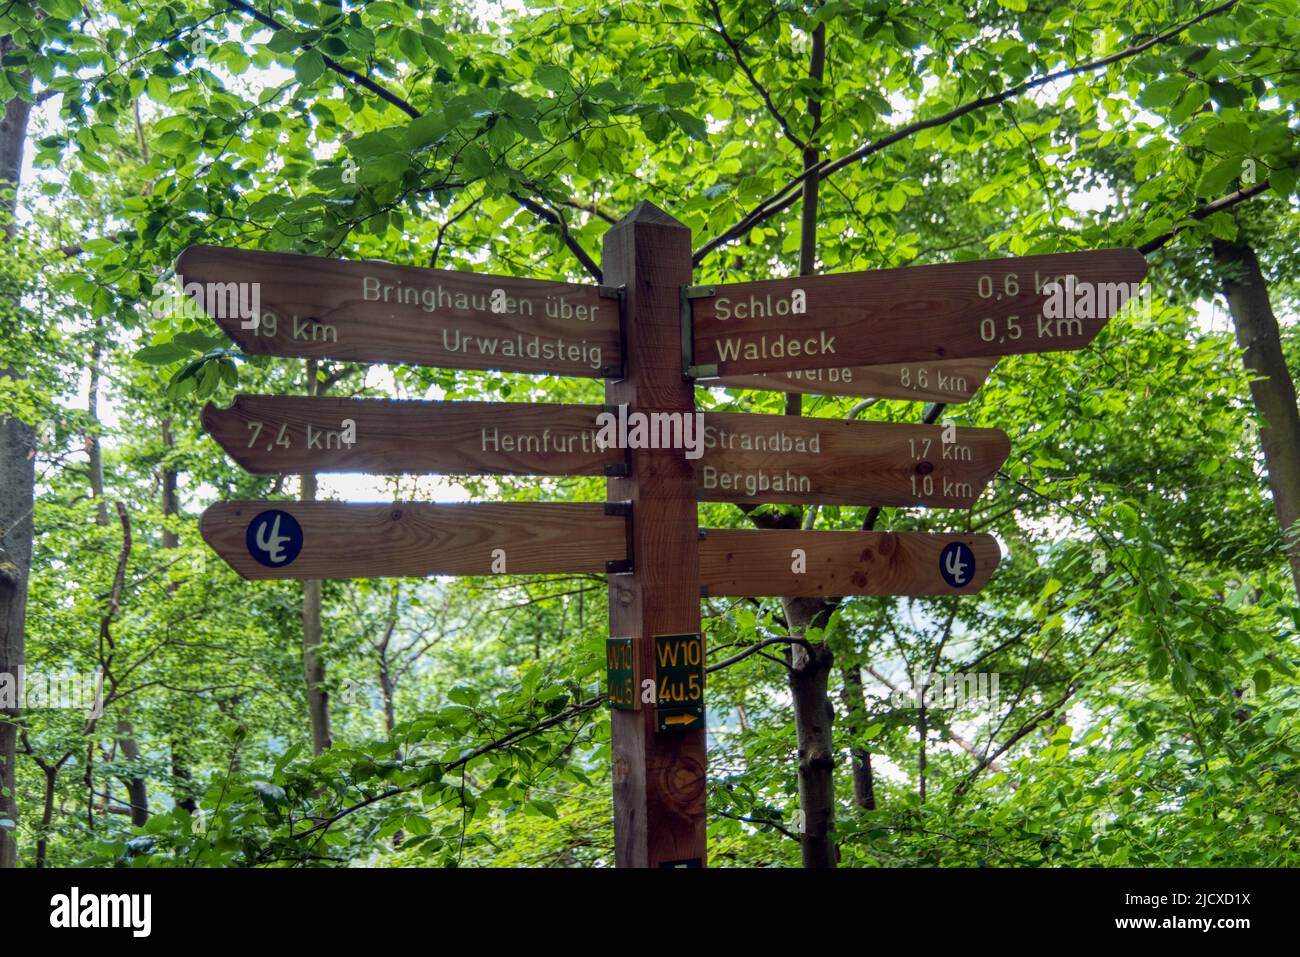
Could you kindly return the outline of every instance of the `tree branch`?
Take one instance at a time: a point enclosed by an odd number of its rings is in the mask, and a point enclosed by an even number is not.
[[[801,645],[806,649],[811,650],[811,646],[805,639],[785,636],[768,638],[748,647],[743,651],[725,660],[706,667],[706,672],[711,672],[731,666],[773,644]]]
[[[591,276],[599,283],[603,282],[603,274],[600,268],[582,246],[570,233],[567,222],[559,212],[547,208],[536,200],[511,191],[510,195],[523,207],[533,213],[544,221],[559,228],[562,240]]]
[[[797,842],[801,842],[800,836],[789,830],[777,820],[748,817],[734,814],[719,809],[714,812],[722,817],[734,820],[772,828],[787,837]]]
[[[1200,221],[1215,213],[1224,211],[1253,198],[1268,190],[1270,186],[1269,180],[1265,180],[1248,188],[1235,191],[1200,207],[1189,214],[1186,218]],[[1138,247],[1139,251],[1147,255],[1165,246],[1178,234],[1179,230],[1175,228]]]
[[[318,51],[321,55],[326,67],[375,94],[385,101],[403,111],[413,118],[419,118],[421,114],[411,103],[371,79],[344,66],[322,51]],[[273,16],[263,13],[242,0],[225,0],[229,5],[242,11],[269,28],[278,32],[289,28],[277,21]],[[303,49],[312,49],[312,44],[303,44]]]
[[[760,83],[748,65],[737,42],[728,34],[717,0],[708,0],[718,27],[717,32],[730,49],[738,65],[764,103],[768,111],[777,122],[784,136],[801,152],[807,149],[807,144],[793,132],[789,124],[774,103],[769,93]],[[817,28],[825,31],[823,25]]]
[[[709,253],[743,235],[760,223],[790,207],[800,196],[799,187],[807,177],[815,175],[824,179],[846,166],[861,160],[921,131],[945,125],[975,111],[1004,102],[1037,88],[1068,77],[1103,69],[1117,62],[1131,58],[1169,40],[1196,24],[1234,7],[1240,0],[1228,0],[1175,27],[1103,58],[1028,80],[1005,89],[967,102],[939,116],[910,123],[833,161],[825,161],[801,173],[749,212],[736,224],[704,244],[693,256],[693,262],[697,264]]]

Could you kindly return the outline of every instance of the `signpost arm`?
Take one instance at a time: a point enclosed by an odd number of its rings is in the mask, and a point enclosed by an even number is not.
[[[639,679],[655,676],[654,635],[694,633],[700,630],[698,540],[693,468],[680,449],[632,449],[629,475],[608,480],[608,499],[631,502],[632,574],[609,575],[610,636],[632,638]],[[626,347],[624,378],[606,383],[607,404],[628,404],[631,410],[694,413],[693,386],[683,377],[680,359],[680,289],[691,282],[690,231],[651,203],[643,202],[605,234],[602,265],[606,284],[624,287],[623,323]],[[676,733],[657,733],[655,703],[642,703],[640,710],[612,712],[612,757],[616,865],[622,867],[704,866],[706,851],[705,733],[703,727]]]

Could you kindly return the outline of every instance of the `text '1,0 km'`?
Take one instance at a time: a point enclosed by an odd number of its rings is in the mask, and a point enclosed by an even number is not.
[[[701,377],[964,358],[1079,349],[1087,345],[1121,306],[1136,294],[1147,269],[1145,258],[1135,249],[1111,249],[695,287],[688,291],[693,326],[694,370]]]
[[[353,261],[192,245],[179,256],[176,269],[184,288],[247,354],[304,357],[602,378],[620,375],[622,367],[618,298],[597,286],[403,266],[373,261]],[[257,316],[248,317],[230,303],[258,301]],[[255,297],[249,293],[250,284],[257,284]]]
[[[626,409],[616,413],[595,405],[404,401],[342,398],[238,395],[228,411],[210,405],[202,412],[205,429],[245,468],[254,473],[281,474],[351,471],[382,473],[590,475],[626,475],[626,453],[616,440],[615,420],[627,421]],[[1009,455],[1010,442],[1002,430],[719,412],[674,416],[651,412],[645,415],[641,446],[672,450],[692,460],[697,500],[763,503],[802,503],[969,508]]]

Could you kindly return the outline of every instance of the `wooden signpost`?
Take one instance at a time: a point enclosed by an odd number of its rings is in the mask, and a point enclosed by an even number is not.
[[[627,555],[626,525],[622,510],[597,503],[536,503],[438,504],[407,502],[384,504],[348,504],[333,502],[267,502],[233,501],[216,504],[205,511],[199,526],[205,541],[240,574],[249,579],[299,578],[311,579],[453,575],[606,573],[610,561],[621,563]]]
[[[530,503],[463,504],[230,501],[213,505],[203,515],[200,528],[204,540],[237,572],[250,580],[517,574],[620,574],[630,571],[628,510],[619,503]],[[992,536],[906,532],[858,532],[732,529],[701,529],[698,534],[699,594],[714,597],[893,595],[915,596],[972,593],[982,587],[998,564],[1001,551]]]
[[[603,475],[625,470],[625,451],[615,447],[597,447],[595,420],[602,406],[364,399],[329,397],[238,395],[229,410],[207,405],[202,414],[203,425],[233,459],[253,474],[359,471],[381,474],[490,474]]]
[[[206,429],[241,466],[255,474],[355,471],[392,473],[583,475],[627,475],[627,452],[602,441],[601,415],[625,426],[630,413],[593,405],[405,401],[311,397],[238,395],[227,411],[208,405],[201,416]],[[691,460],[696,498],[701,501],[769,502],[969,508],[1008,456],[1011,443],[1001,430],[709,412],[701,414],[702,432],[695,436],[699,458]],[[661,425],[668,424],[666,446],[673,439],[672,422],[646,418],[646,438],[665,439]]]
[[[733,529],[712,529],[704,531],[700,551],[702,594],[725,597],[830,597],[856,595],[911,596],[969,594],[981,590],[1000,560],[1000,548],[992,535],[948,535],[923,533]]]
[[[891,363],[987,357],[1084,348],[1137,289],[1147,270],[1145,258],[1135,249],[1110,249],[775,280],[691,287],[683,295],[693,323],[693,354],[686,363],[698,376],[709,377]],[[1045,308],[1054,286],[1059,288],[1060,316]]]
[[[637,867],[705,866],[705,643],[700,627],[700,596],[965,595],[982,589],[999,562],[1000,546],[987,534],[698,529],[696,501],[967,508],[1009,455],[1010,443],[1001,430],[695,411],[694,385],[957,402],[976,392],[999,355],[1083,347],[1145,274],[1145,261],[1134,250],[1113,250],[692,288],[689,230],[662,211],[644,202],[605,235],[603,287],[193,246],[177,262],[184,286],[247,353],[606,378],[605,405],[547,405],[239,395],[229,409],[204,408],[203,426],[251,473],[343,472],[606,476],[606,502],[461,504],[237,501],[214,504],[202,515],[202,537],[234,569],[251,580],[513,574],[606,574],[609,592],[608,691],[611,715],[616,864]],[[1044,305],[1056,282],[1070,291],[1068,316]],[[1078,283],[1097,285],[1092,306],[1073,297]]]
[[[401,266],[382,262],[356,262],[308,256],[192,246],[180,255],[175,268],[185,291],[199,300],[225,332],[249,355],[328,358],[373,363],[404,363],[464,369],[485,369],[599,378],[618,375],[622,364],[617,294],[597,286]],[[245,317],[232,303],[259,304],[254,317]]]
[[[984,383],[997,361],[994,357],[849,367],[805,369],[775,373],[734,374],[718,379],[697,379],[697,385],[726,388],[898,399],[956,404],[970,399]]]
[[[849,422],[831,419],[718,412],[704,414],[706,433],[712,442],[696,465],[695,484],[699,500],[756,503],[774,502],[962,508],[970,506],[1010,454],[1009,438],[1001,430],[874,422]]]

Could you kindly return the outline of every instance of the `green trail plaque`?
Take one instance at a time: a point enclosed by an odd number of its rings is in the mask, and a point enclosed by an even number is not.
[[[703,635],[693,634],[655,636],[656,687],[657,699],[657,730],[661,733],[675,733],[704,728],[703,696],[705,680]]]
[[[623,710],[638,710],[638,703],[636,688],[632,638],[610,638],[606,640],[608,701],[611,708]]]

